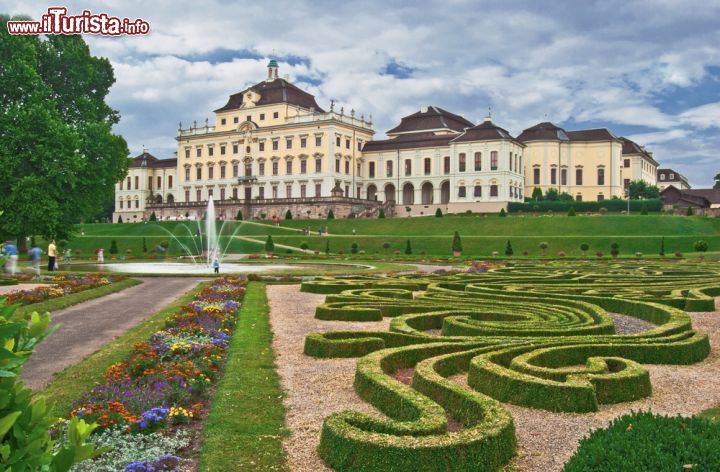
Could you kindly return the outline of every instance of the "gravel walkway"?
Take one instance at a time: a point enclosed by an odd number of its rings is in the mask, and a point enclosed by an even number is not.
[[[152,277],[140,279],[143,283],[106,296],[90,300],[52,313],[53,324],[60,323],[61,327],[48,338],[38,345],[30,359],[23,368],[22,378],[26,385],[34,390],[42,389],[52,378],[55,373],[75,364],[175,300],[181,295],[195,287],[202,279],[183,277]]]
[[[641,319],[635,317],[613,313],[608,313],[614,322],[616,333],[620,335],[627,334],[636,334],[656,328],[656,325]]]
[[[283,443],[288,455],[290,469],[294,471],[330,471],[316,453],[324,418],[333,412],[349,409],[375,414],[379,414],[373,407],[360,399],[354,392],[353,383],[357,359],[316,359],[303,354],[304,339],[307,333],[341,330],[388,330],[389,318],[376,322],[321,321],[314,318],[315,307],[324,301],[324,295],[300,292],[300,285],[267,285],[267,293],[270,310],[270,319],[273,332],[273,347],[277,357],[276,362],[282,385],[287,394],[284,401],[287,413],[287,426],[291,434]]]

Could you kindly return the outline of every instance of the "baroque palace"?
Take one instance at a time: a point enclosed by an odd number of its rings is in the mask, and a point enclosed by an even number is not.
[[[219,217],[232,220],[241,211],[244,218],[282,218],[288,210],[296,217],[325,218],[331,209],[337,217],[376,216],[381,210],[388,215],[415,216],[433,214],[439,208],[445,213],[472,212],[498,212],[510,202],[522,202],[537,186],[544,192],[551,189],[569,193],[577,200],[599,200],[623,196],[628,183],[635,179],[657,185],[658,164],[643,147],[604,128],[567,131],[548,122],[539,123],[515,137],[488,118],[476,125],[463,117],[431,105],[401,119],[400,124],[387,132],[387,139],[373,141],[372,119],[330,106],[329,112],[320,107],[313,96],[278,76],[278,62],[270,60],[266,80],[230,96],[226,104],[215,111],[214,123],[177,129],[177,158],[160,160],[145,151],[131,161],[128,176],[116,185],[116,201],[113,221],[133,222],[147,219],[153,211],[159,219],[202,219],[208,200],[213,198]]]

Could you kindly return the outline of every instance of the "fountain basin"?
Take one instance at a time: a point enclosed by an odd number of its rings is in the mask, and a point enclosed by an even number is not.
[[[62,266],[62,270],[94,272],[107,272],[141,274],[179,274],[214,275],[213,268],[200,264],[177,262],[121,262],[119,263],[89,264],[73,264]],[[319,270],[334,267],[342,267],[350,269],[370,269],[370,266],[355,264],[301,264],[257,263],[225,262],[220,265],[220,275],[231,274],[269,273],[287,271],[298,272]]]

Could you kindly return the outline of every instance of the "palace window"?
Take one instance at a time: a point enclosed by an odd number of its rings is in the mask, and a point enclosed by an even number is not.
[[[665,180],[665,174],[660,174],[660,180]],[[121,188],[122,190],[122,187]]]
[[[246,115],[246,121],[248,122],[252,121],[252,116],[250,115]]]
[[[226,124],[226,120],[227,119],[223,118],[221,120],[221,125],[225,125]]]
[[[237,188],[233,188],[232,191],[232,199],[236,200],[238,196],[238,190]]]
[[[171,189],[173,188],[173,176],[171,175],[172,176],[168,176],[168,188]]]
[[[190,179],[190,170],[191,169],[187,168],[185,170],[185,181],[189,181]]]
[[[346,137],[345,145],[346,149],[350,149],[350,139],[347,139]]]
[[[474,155],[474,170],[477,171],[481,171],[482,169],[482,153],[480,152],[475,152]]]
[[[513,162],[513,154],[511,151],[509,154],[508,166],[508,170],[512,170]]]
[[[239,117],[235,116],[237,117],[233,117],[233,121],[235,124],[239,123]]]
[[[459,172],[465,172],[466,170],[466,154],[464,153],[460,153],[458,157],[459,157],[459,163],[458,161],[459,168]]]
[[[162,186],[162,179],[159,175],[157,178],[157,189],[160,190]]]
[[[450,173],[450,156],[445,156],[443,159],[443,173],[447,175],[448,174]]]
[[[307,138],[303,137],[301,138],[300,139],[300,147],[302,148],[306,148],[307,146]]]
[[[356,165],[356,174],[358,177],[362,177],[361,170],[361,165],[362,164],[358,163]]]
[[[226,148],[223,144],[221,147],[220,145],[220,153],[221,155],[225,155],[226,153]]]
[[[491,170],[493,170],[493,171],[498,169],[498,152],[496,151],[491,151]]]
[[[321,173],[322,171],[322,159],[318,158],[316,158],[315,161],[315,172],[317,173]]]
[[[425,158],[424,161],[424,175],[430,175],[431,173],[431,159],[429,158]]]
[[[575,200],[579,202],[583,201],[582,194],[578,193],[576,196]]]
[[[246,178],[252,176],[252,164],[248,163],[249,164],[245,164],[244,169]]]
[[[410,159],[406,159],[405,162],[405,176],[410,176],[412,173],[412,162]]]
[[[386,177],[392,177],[393,175],[393,161],[387,161],[386,164]]]
[[[237,154],[239,149],[238,150],[238,146],[237,144],[233,144],[233,153],[236,154]]]
[[[272,149],[274,150],[278,150],[279,148],[279,141],[277,140],[273,140],[272,143]]]
[[[315,139],[315,145],[316,147],[320,147],[322,144],[322,136],[316,136]]]
[[[497,197],[498,195],[498,185],[491,185],[490,188],[490,196],[493,197]]]
[[[315,197],[320,197],[321,195],[321,184],[317,183],[319,184],[315,184]]]
[[[246,152],[246,154],[250,154],[251,152],[251,147],[248,145],[245,150]]]
[[[221,188],[220,191],[220,200],[225,200],[225,188]]]
[[[625,168],[629,168],[630,166],[630,159],[624,159],[624,166]]]
[[[259,120],[261,121],[265,120],[265,114],[263,113],[262,112],[259,116]]]
[[[540,185],[540,168],[536,167],[533,170],[533,184],[536,185]]]
[[[292,139],[286,139],[286,149],[292,149]]]
[[[561,185],[567,185],[567,170],[566,168],[562,168],[560,174],[560,179]]]
[[[601,186],[605,184],[605,177],[604,168],[598,168],[597,171],[597,184]]]
[[[135,176],[135,189],[138,190],[139,188],[139,177],[137,176]]]
[[[338,135],[336,138],[336,146],[339,147],[340,147],[341,143],[341,139]]]
[[[152,190],[152,177],[148,177],[148,189]]]
[[[225,179],[226,177],[226,167],[225,165],[221,165],[220,168],[220,177],[221,179]]]
[[[201,157],[202,151],[203,150],[199,147],[197,147],[196,150],[196,157]]]
[[[208,149],[208,153],[209,157],[213,157],[214,153],[214,149],[213,147],[209,147]]]
[[[272,186],[272,197],[273,199],[277,199],[278,197],[278,186]]]
[[[276,161],[275,160],[272,164],[272,174],[273,176],[277,176],[279,173],[279,163]]]
[[[265,150],[265,143],[263,142],[259,142],[258,145],[259,152],[264,152]]]
[[[346,185],[345,188],[344,195],[347,197],[351,196],[349,194],[349,185]]]
[[[341,160],[337,159],[335,161],[335,171],[336,173],[340,173],[340,161]]]
[[[307,161],[304,159],[300,161],[300,173],[302,174],[306,174],[307,172]]]
[[[136,209],[139,208],[139,200],[136,199],[135,202],[135,207]]]
[[[362,143],[363,145],[362,141],[358,141],[357,144],[357,150],[360,151],[362,150]]]
[[[474,197],[482,197],[482,186],[480,185],[475,185],[474,188]]]
[[[122,209],[123,209],[123,205],[124,203],[122,199],[120,200],[119,201],[119,208]]]
[[[292,198],[292,184],[288,184],[287,186],[286,184],[286,198]]]
[[[210,166],[208,169],[208,180],[210,180],[214,178],[214,167]]]
[[[191,191],[187,190],[185,192],[185,201],[188,202],[190,201],[190,192]]]
[[[579,185],[583,185],[583,173],[582,168],[576,168],[576,173],[575,184],[579,186]]]
[[[599,193],[597,197],[597,201],[603,201],[605,198],[603,193]]]
[[[306,184],[301,184],[300,187],[300,197],[302,198],[306,198]]]
[[[273,112],[273,118],[275,119],[279,118],[279,112]]]
[[[260,162],[258,165],[258,173],[260,176],[264,176],[265,174],[265,164],[264,162]]]
[[[345,163],[345,174],[350,174],[350,162],[346,160]]]
[[[369,165],[369,176],[370,178],[374,178],[375,176],[375,162],[370,162]]]
[[[262,186],[260,186],[259,189],[259,193],[258,197],[261,199],[265,198],[264,197],[264,189],[266,189]]]
[[[214,195],[214,189],[208,189],[208,200],[212,199]]]
[[[190,149],[186,148],[185,151],[185,158],[189,158],[190,156]]]
[[[291,175],[293,170],[292,161],[293,160],[290,160],[286,161],[286,173],[287,175]]]
[[[236,178],[238,177],[239,173],[239,165],[237,164],[233,164],[232,168],[233,170],[233,177]]]
[[[466,187],[464,186],[460,186],[458,189],[458,197],[461,198],[465,198],[466,196]]]
[[[196,192],[196,201],[202,201],[202,191],[201,189],[197,189]]]
[[[551,185],[556,185],[557,183],[557,168],[553,168],[555,167],[551,168]]]

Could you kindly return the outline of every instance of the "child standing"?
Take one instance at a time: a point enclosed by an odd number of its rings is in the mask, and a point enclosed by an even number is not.
[[[212,266],[213,266],[215,275],[216,274],[219,274],[219,269],[220,265],[218,259],[214,259]]]

